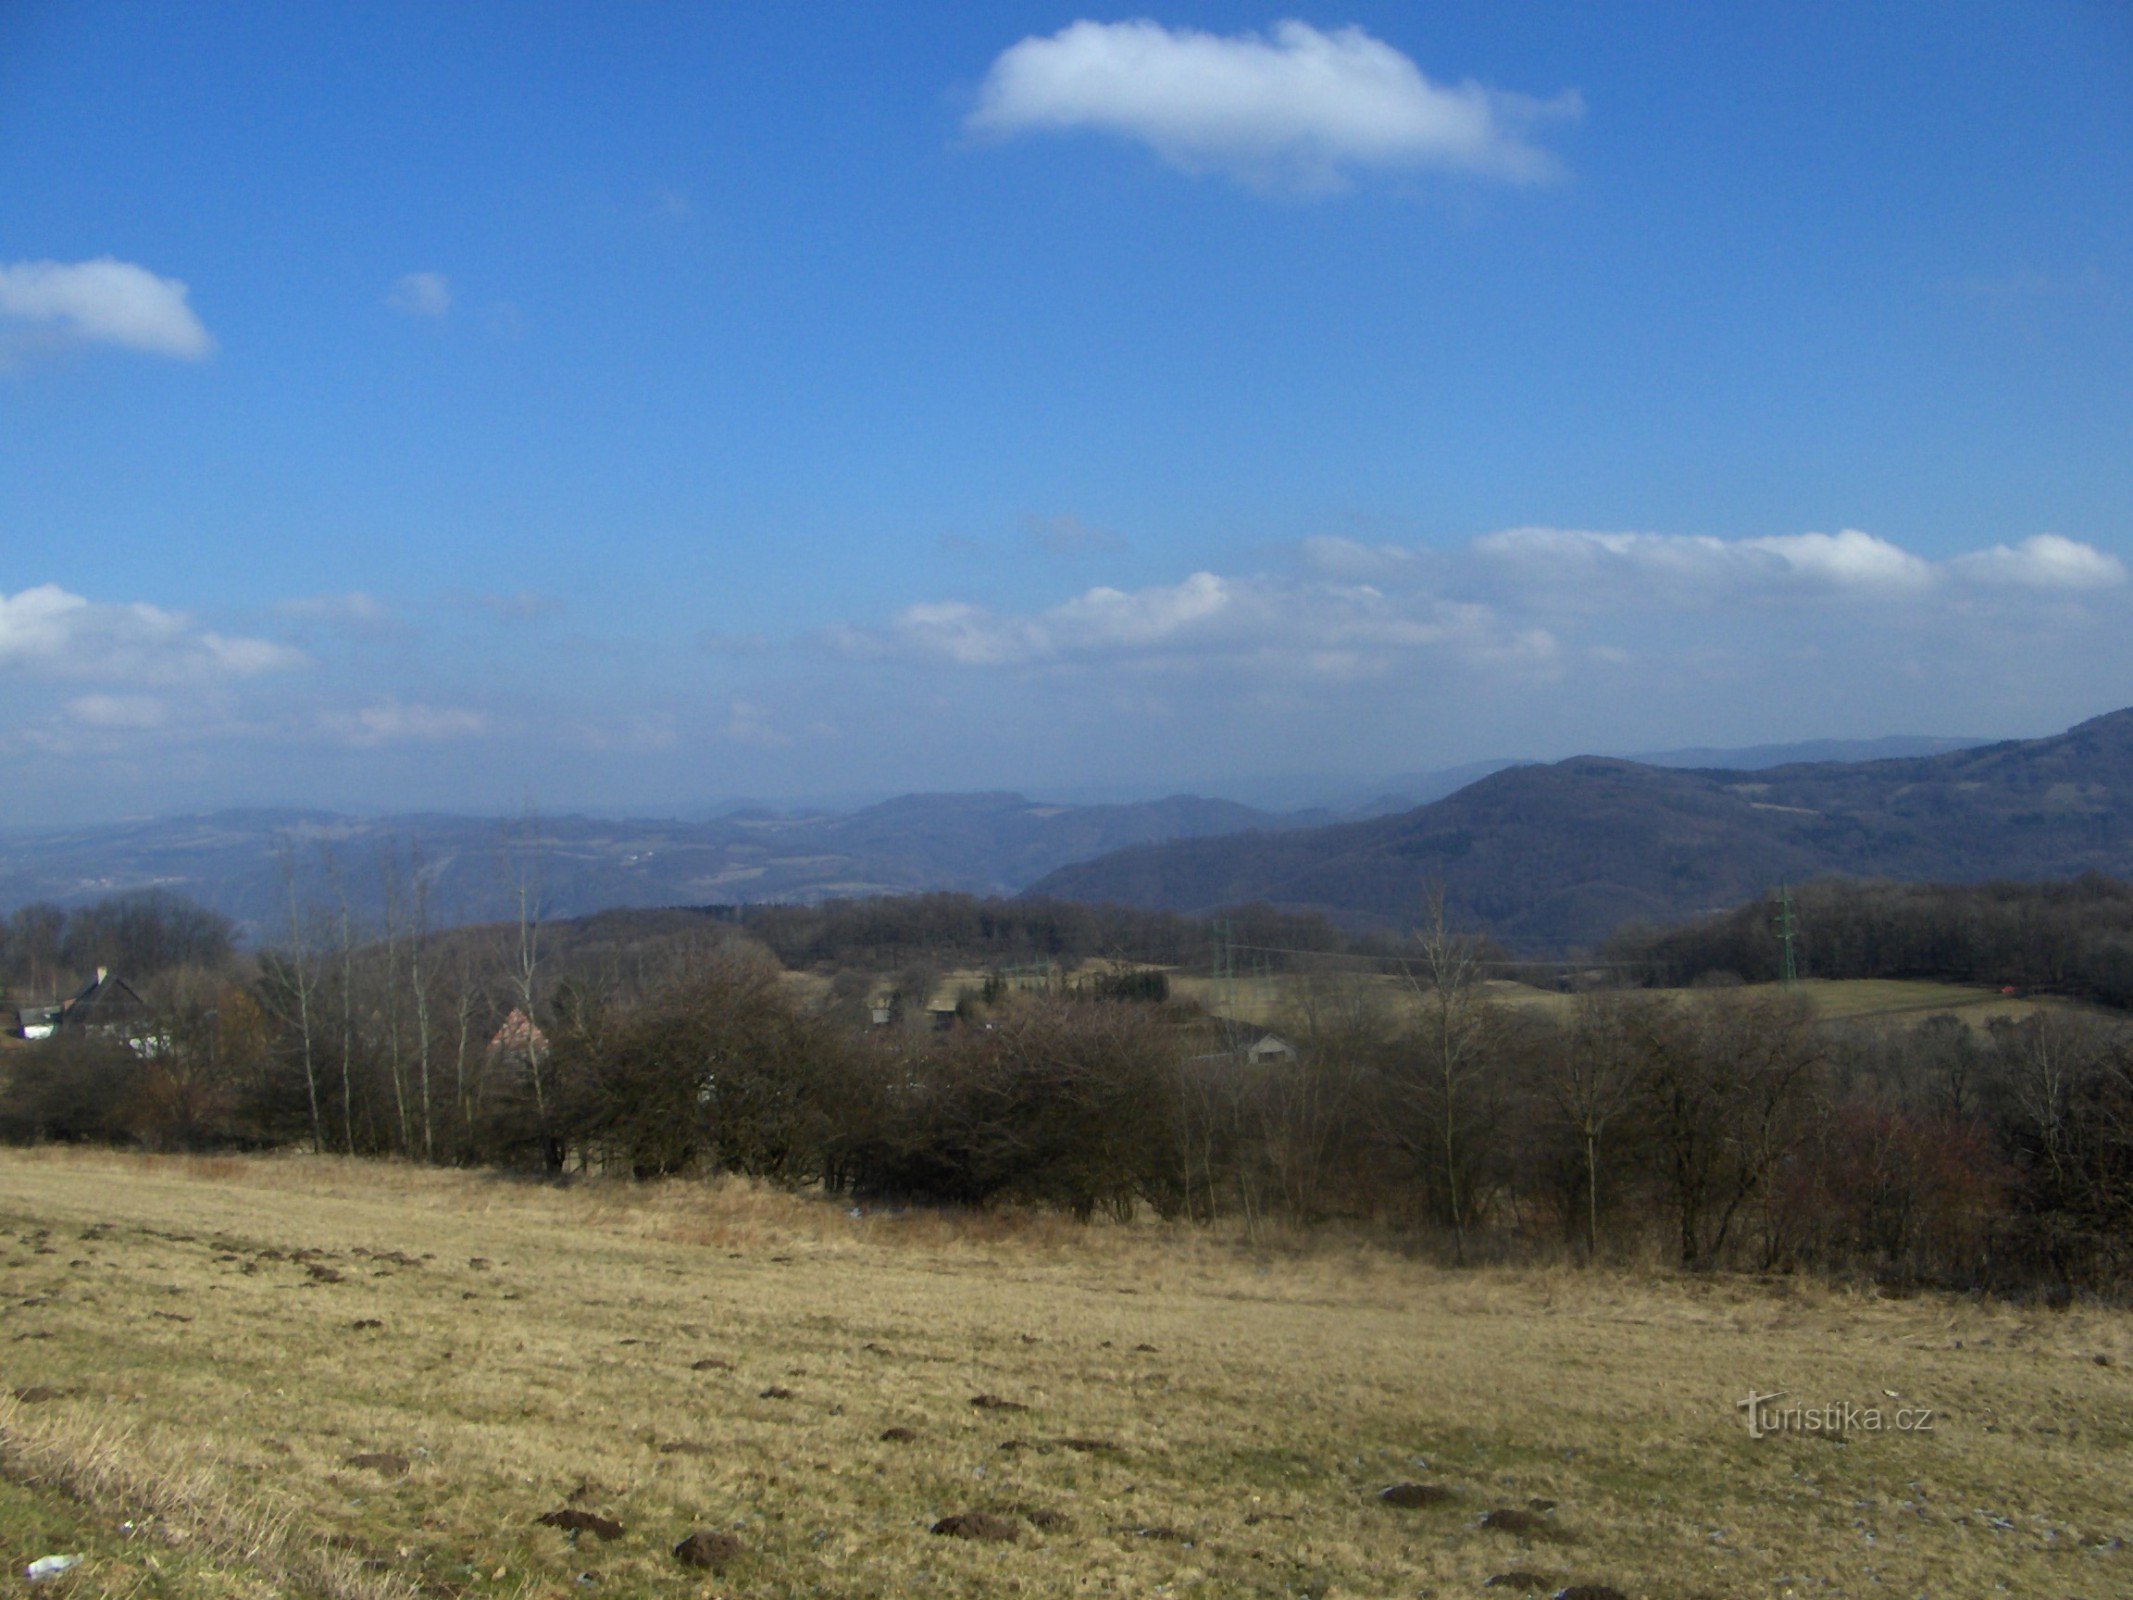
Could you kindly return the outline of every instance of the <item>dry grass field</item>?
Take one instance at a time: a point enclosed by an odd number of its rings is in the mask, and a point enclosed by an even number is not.
[[[1793,989],[1825,1020],[1889,1020],[1912,1024],[1934,1014],[1950,1014],[1981,1030],[1996,1019],[2019,1021],[2046,1008],[2080,1008],[2078,1003],[2054,997],[2008,996],[1993,988],[1921,980],[1869,979],[1803,979]],[[1172,993],[1261,1026],[1278,1027],[1295,1006],[1303,979],[1281,974],[1236,979],[1226,987],[1226,1003],[1211,980],[1201,976],[1172,974]],[[1506,1005],[1564,1012],[1574,1003],[1569,995],[1512,981],[1492,980],[1483,987],[1491,998]],[[1398,1016],[1418,1004],[1410,987],[1394,975],[1371,975],[1362,980],[1391,1015]],[[1777,984],[1746,985],[1732,993],[1763,994],[1780,992]],[[1700,990],[1655,991],[1689,997]]]
[[[0,1160],[0,1452],[0,1543],[18,1586],[27,1560],[62,1551],[85,1559],[39,1595],[1396,1596],[1478,1596],[1596,1584],[1635,1596],[2121,1596],[2133,1592],[2133,1316],[1731,1280],[1556,1271],[1445,1271],[1327,1236],[1279,1249],[1159,1228],[865,1214],[739,1185],[545,1188],[482,1176],[298,1158],[194,1160],[12,1151]],[[1930,1429],[1750,1438],[1737,1404],[1751,1387],[1804,1402],[1931,1410]],[[671,1551],[694,1530],[729,1535],[716,1567],[687,1567]],[[1011,1543],[928,1531],[964,1513],[989,1513]],[[1434,1504],[1387,1505],[1379,1492],[1401,1482],[1442,1488]],[[535,1522],[549,1512],[582,1513],[576,1532]]]

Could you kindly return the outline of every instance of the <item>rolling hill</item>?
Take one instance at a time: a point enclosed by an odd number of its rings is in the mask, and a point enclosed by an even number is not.
[[[1505,769],[1433,803],[1391,816],[1331,826],[1144,845],[1060,869],[1031,885],[1031,894],[1192,912],[1253,901],[1322,912],[1352,925],[1403,926],[1413,922],[1429,884],[1441,884],[1452,910],[1518,948],[1558,950],[1592,942],[1629,919],[1669,920],[1737,904],[1780,882],[1830,873],[1951,881],[2062,876],[2093,870],[2133,877],[2133,709],[2096,718],[2056,736],[1869,762],[1803,762],[1758,770],[1686,769],[1591,757]]]
[[[1010,895],[1056,867],[1139,842],[1283,825],[1282,817],[1231,802],[1183,796],[1135,804],[1053,807],[1007,793],[913,794],[843,814],[743,811],[701,822],[621,821],[569,815],[537,818],[537,848],[506,847],[507,824],[498,819],[425,813],[363,818],[313,811],[248,810],[0,836],[0,913],[40,899],[73,905],[132,889],[164,888],[230,916],[254,937],[279,925],[286,912],[283,854],[302,872],[308,896],[332,898],[344,887],[360,915],[374,913],[382,894],[381,860],[388,851],[419,850],[436,925],[509,916],[511,856],[537,872],[547,915],[574,916],[611,908],[787,901],[939,889]]]

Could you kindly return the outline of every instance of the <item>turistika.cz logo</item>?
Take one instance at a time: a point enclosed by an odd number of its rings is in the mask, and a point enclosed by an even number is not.
[[[1934,1431],[1935,1413],[1930,1407],[1908,1405],[1892,1408],[1836,1400],[1817,1405],[1785,1404],[1786,1392],[1761,1393],[1752,1390],[1736,1407],[1745,1414],[1749,1437],[1758,1439],[1786,1433],[1841,1436],[1856,1433],[1914,1433]]]

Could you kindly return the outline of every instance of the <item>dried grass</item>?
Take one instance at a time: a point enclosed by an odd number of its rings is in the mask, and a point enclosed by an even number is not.
[[[77,1396],[32,1407],[0,1401],[7,1472],[90,1503],[139,1510],[215,1551],[225,1573],[198,1593],[547,1594],[667,1594],[690,1577],[669,1552],[697,1528],[738,1539],[718,1595],[1478,1593],[1490,1574],[1520,1566],[1646,1595],[1759,1592],[2078,1593],[2133,1591],[2121,1466],[2133,1438],[2133,1318],[2089,1306],[2058,1315],[1930,1295],[1897,1302],[1845,1287],[1548,1266],[1451,1272],[1350,1237],[1266,1239],[1151,1226],[1081,1228],[1052,1217],[872,1213],[744,1183],[544,1186],[479,1175],[305,1157],[186,1159],[46,1151],[0,1154],[0,1387],[42,1384]],[[1892,1389],[1938,1408],[1941,1427],[1920,1438],[1748,1440],[1734,1404],[1748,1385],[1866,1403]],[[1017,1519],[1014,1544],[941,1539],[931,1525],[970,1512]],[[621,1539],[578,1541],[532,1519],[567,1505],[621,1521]],[[1553,1500],[1544,1539],[1476,1527],[1480,1512]],[[1407,1479],[1451,1484],[1456,1501],[1408,1511],[1378,1503],[1378,1490]],[[351,1455],[404,1456],[405,1477],[348,1467]],[[973,1407],[983,1394],[1030,1408]]]

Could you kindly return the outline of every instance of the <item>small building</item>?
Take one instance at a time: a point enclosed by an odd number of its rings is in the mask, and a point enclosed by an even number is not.
[[[93,979],[73,996],[62,1003],[54,1019],[54,1031],[90,1030],[117,1035],[132,1040],[144,1034],[152,1021],[149,1007],[129,984],[100,965]]]
[[[549,1042],[543,1032],[521,1008],[513,1007],[486,1047],[489,1060],[516,1060],[529,1065],[536,1065],[545,1061],[549,1053]]]

